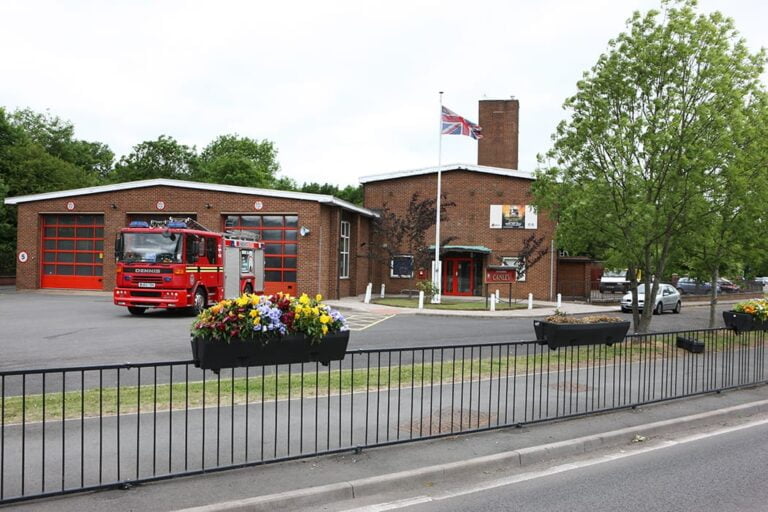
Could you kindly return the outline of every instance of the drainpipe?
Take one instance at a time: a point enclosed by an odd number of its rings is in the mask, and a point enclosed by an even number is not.
[[[555,267],[555,262],[554,258],[555,248],[554,238],[551,242],[550,257],[550,289],[549,300],[552,301],[554,296],[554,289]]]

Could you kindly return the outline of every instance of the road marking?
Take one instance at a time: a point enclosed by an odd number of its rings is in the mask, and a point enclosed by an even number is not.
[[[465,489],[435,496],[420,496],[383,503],[360,508],[348,509],[348,512],[375,512],[403,508],[422,503],[441,501],[514,484],[562,473],[576,469],[584,468],[625,458],[652,452],[658,450],[701,440],[717,436],[768,424],[768,419],[762,419],[740,425],[732,426],[709,432],[690,435],[676,440],[667,440],[656,442],[651,446],[626,451],[622,450],[616,453],[609,453],[589,460],[563,464],[539,471],[530,472],[495,480]]]
[[[395,316],[394,314],[390,315],[385,315],[361,313],[359,314],[353,314],[346,317],[348,323],[351,331],[361,331],[373,326]]]

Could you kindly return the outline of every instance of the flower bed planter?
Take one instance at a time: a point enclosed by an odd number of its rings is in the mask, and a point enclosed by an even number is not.
[[[723,311],[723,318],[726,326],[738,334],[744,332],[759,330],[768,331],[768,322],[759,319],[750,314],[733,311]]]
[[[191,343],[194,363],[196,367],[218,371],[222,368],[300,363],[317,361],[327,366],[331,361],[344,360],[349,339],[349,330],[326,335],[320,342],[312,343],[310,338],[302,334],[293,334],[274,339],[263,345],[258,341],[246,341],[238,340],[224,341],[201,337],[193,337]]]
[[[631,322],[611,322],[584,324],[557,323],[537,320],[533,322],[537,338],[541,345],[547,344],[552,351],[560,347],[604,344],[609,345],[623,341]]]

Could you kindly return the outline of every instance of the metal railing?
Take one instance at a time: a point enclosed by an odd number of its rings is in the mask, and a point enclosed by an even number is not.
[[[623,343],[551,349],[534,341],[493,344],[451,345],[348,352],[345,360],[323,367],[316,363],[224,370],[218,375],[195,368],[189,361],[11,371],[0,372],[0,503],[117,486],[246,466],[591,414],[766,382],[766,337],[764,331],[737,335],[722,329],[628,336]],[[678,336],[705,343],[703,353],[692,353],[677,347]]]

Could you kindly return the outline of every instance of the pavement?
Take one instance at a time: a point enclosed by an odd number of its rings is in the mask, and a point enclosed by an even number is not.
[[[619,304],[604,305],[586,303],[564,302],[559,303],[539,300],[534,301],[531,309],[525,308],[510,310],[499,310],[495,311],[481,310],[465,310],[425,309],[388,306],[372,302],[364,303],[364,296],[348,297],[337,300],[329,300],[323,301],[332,307],[340,310],[385,315],[412,314],[438,316],[452,316],[490,318],[509,318],[542,317],[553,315],[556,309],[567,314],[599,314],[620,312]],[[709,305],[709,300],[685,300],[685,306],[704,306]],[[737,299],[718,299],[719,304],[736,303],[745,300],[743,296]],[[478,297],[471,297],[470,300],[478,300]],[[524,301],[518,302],[525,305]],[[404,296],[391,296],[395,297],[406,297]],[[455,296],[450,299],[455,300]]]

